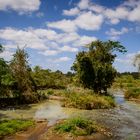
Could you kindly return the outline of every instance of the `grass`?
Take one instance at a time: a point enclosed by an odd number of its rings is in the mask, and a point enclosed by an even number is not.
[[[71,133],[73,135],[77,136],[90,135],[97,132],[98,130],[98,128],[96,124],[94,124],[96,123],[92,121],[85,118],[79,117],[75,118],[73,118],[66,120],[61,123],[57,124],[54,128],[54,130],[58,132],[59,133]]]
[[[2,120],[4,121],[0,121],[0,137],[7,135],[10,135],[15,133],[19,131],[25,130],[29,127],[34,125],[34,121],[30,120]]]

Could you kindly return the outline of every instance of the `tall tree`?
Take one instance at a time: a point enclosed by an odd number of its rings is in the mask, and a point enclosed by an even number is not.
[[[98,40],[93,42],[88,45],[87,44],[88,50],[88,51],[79,52],[76,57],[76,59],[74,63],[72,68],[75,70],[80,82],[81,82],[84,87],[92,89],[97,93],[107,93],[107,88],[109,88],[112,84],[117,73],[117,72],[113,67],[112,65],[117,55],[113,53],[117,51],[122,53],[126,52],[126,50],[124,46],[123,46],[118,42],[113,41],[109,41],[103,42]]]
[[[33,84],[30,73],[31,68],[29,67],[28,60],[28,55],[25,51],[24,49],[17,48],[16,52],[13,56],[13,59],[11,60],[10,67],[13,75],[17,83],[17,86],[19,87],[17,87],[19,91],[19,94],[25,96],[31,95],[31,93],[32,93],[34,89]]]

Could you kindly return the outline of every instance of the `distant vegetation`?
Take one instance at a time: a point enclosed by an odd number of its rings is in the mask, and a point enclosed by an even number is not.
[[[57,89],[65,89],[67,85],[71,83],[72,81],[71,77],[72,77],[73,74],[70,72],[66,73],[68,74],[63,74],[62,72],[58,70],[54,72],[50,71],[52,70],[47,69],[43,69],[39,66],[35,66],[32,71],[31,74],[34,81],[37,89],[46,89],[50,88]]]

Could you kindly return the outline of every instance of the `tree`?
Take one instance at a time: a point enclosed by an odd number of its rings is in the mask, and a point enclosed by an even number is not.
[[[109,88],[112,84],[113,81],[116,76],[117,72],[113,67],[112,65],[117,55],[113,53],[117,51],[125,54],[126,50],[125,47],[119,44],[121,43],[113,41],[109,41],[103,42],[98,40],[93,42],[88,45],[87,44],[88,50],[88,51],[79,52],[76,57],[76,59],[73,65],[72,69],[76,71],[76,74],[80,82],[85,88],[89,88],[94,90],[97,93],[102,93],[106,94],[107,92],[107,88]]]
[[[30,74],[31,68],[29,67],[28,60],[28,55],[25,51],[24,49],[17,48],[16,52],[13,56],[13,59],[11,61],[10,66],[13,76],[16,81],[17,85],[17,88],[19,92],[19,96],[22,97],[22,96],[27,97],[28,95],[31,96],[31,95],[34,90],[33,82]]]

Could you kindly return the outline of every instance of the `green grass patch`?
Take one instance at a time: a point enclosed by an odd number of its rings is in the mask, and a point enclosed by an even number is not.
[[[76,117],[78,118],[73,118],[66,120],[61,123],[57,124],[54,128],[54,130],[58,132],[59,133],[70,133],[77,136],[88,135],[90,135],[97,132],[99,128],[100,127],[96,125],[96,123],[88,119],[80,117]]]
[[[10,135],[15,133],[19,131],[25,130],[29,127],[34,125],[34,121],[30,120],[2,120],[4,121],[0,121],[0,137],[7,135]]]

